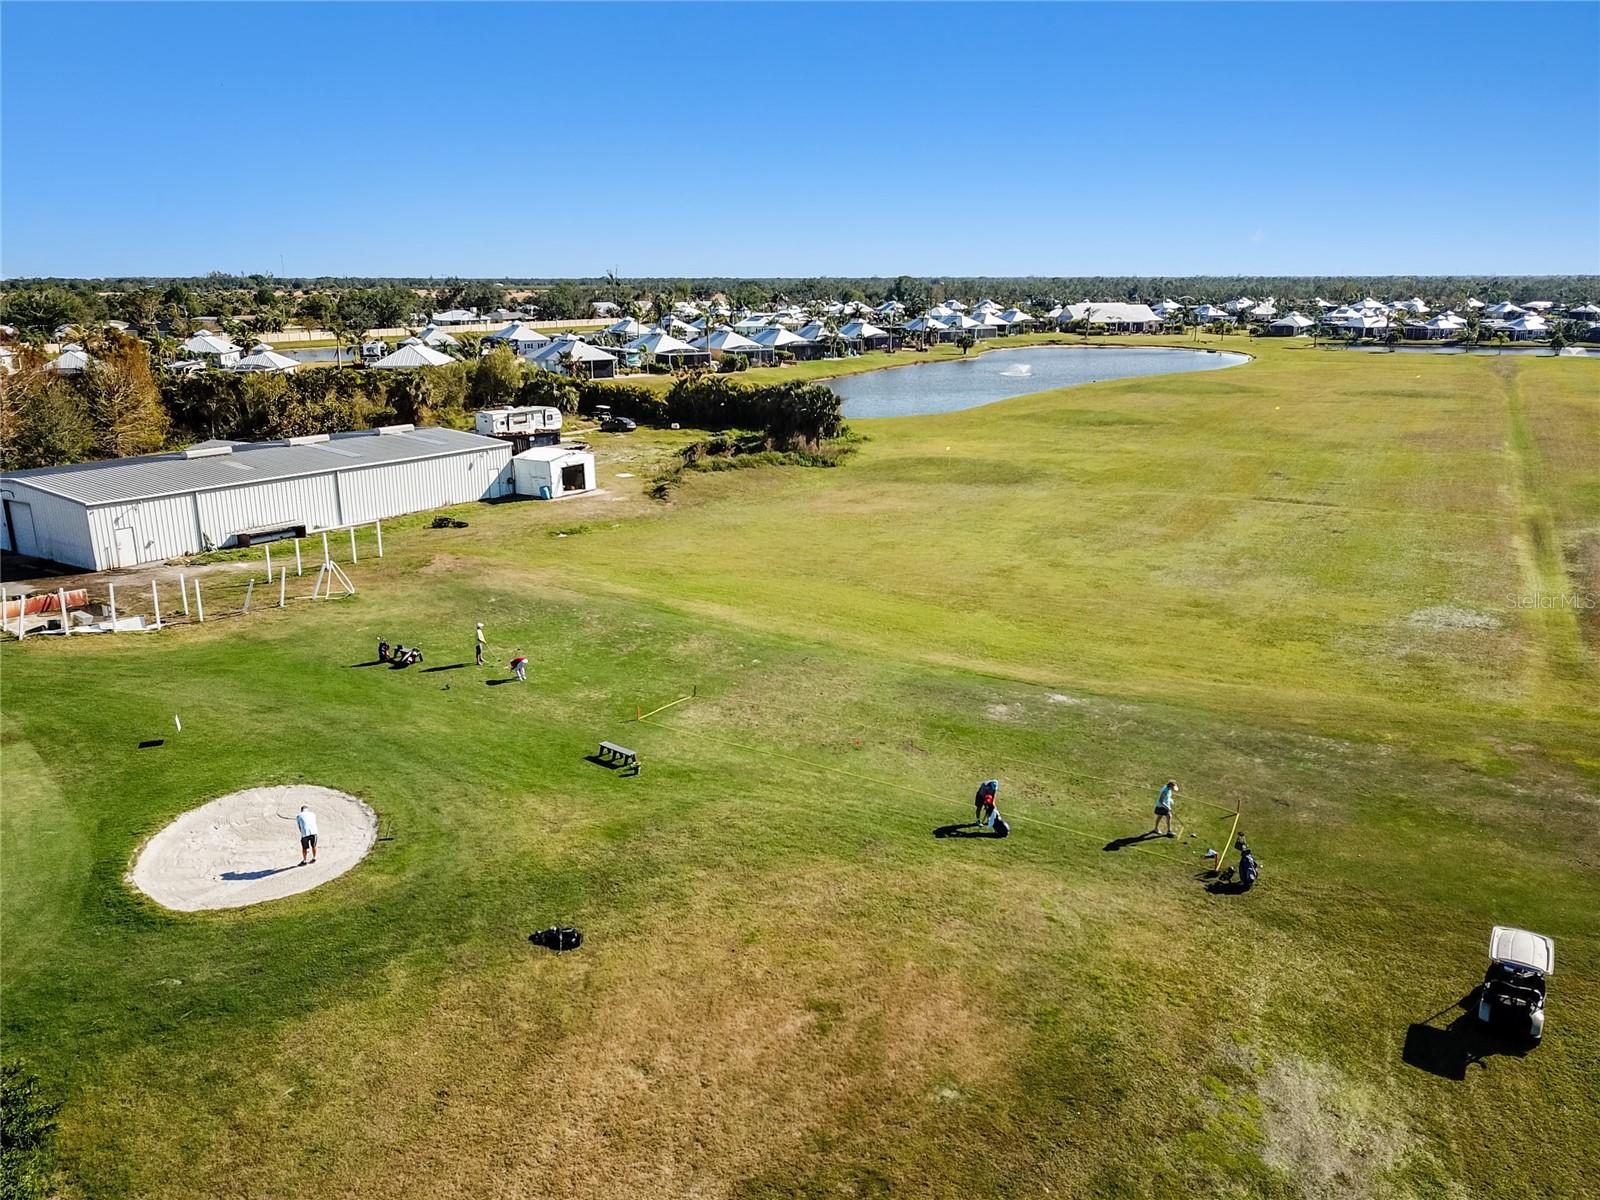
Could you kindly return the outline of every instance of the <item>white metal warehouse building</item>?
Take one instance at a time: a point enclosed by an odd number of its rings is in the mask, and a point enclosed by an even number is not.
[[[433,508],[508,495],[514,491],[511,443],[456,430],[394,426],[376,430],[256,443],[210,443],[173,453],[23,471],[0,476],[6,550],[93,570],[140,565],[236,544],[237,535],[288,529],[311,531],[356,525]]]

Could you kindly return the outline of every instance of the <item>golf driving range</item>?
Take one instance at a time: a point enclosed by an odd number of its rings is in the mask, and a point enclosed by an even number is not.
[[[1600,828],[1600,363],[1570,358],[1359,354],[1229,336],[1208,345],[1253,356],[1244,366],[1074,386],[938,415],[851,421],[856,448],[838,467],[686,471],[665,504],[646,493],[693,431],[597,436],[595,495],[452,508],[466,528],[430,528],[433,513],[384,523],[385,554],[348,567],[357,594],[143,635],[27,639],[0,647],[4,784],[0,852],[5,1047],[60,1101],[62,1194],[90,1197],[1123,1197],[1575,1197],[1600,1192]],[[1478,1035],[1472,1002],[1495,926],[1534,931],[1555,944],[1540,1046],[1518,1055]],[[1249,893],[1208,891],[1206,850],[1230,851],[1235,823],[1263,867]],[[139,882],[148,861],[189,900],[226,870],[265,892],[231,907],[179,902]],[[993,777],[1010,837],[973,836],[973,788]],[[303,867],[293,816],[303,802],[320,814],[321,862]],[[1178,780],[1172,838],[1142,839],[1165,780]],[[552,926],[581,928],[582,947],[557,955],[527,938]],[[372,662],[379,637],[427,652],[405,670]],[[593,761],[602,741],[638,754],[637,775]],[[475,622],[486,626],[487,666],[472,665]],[[244,795],[210,824],[201,806]]]

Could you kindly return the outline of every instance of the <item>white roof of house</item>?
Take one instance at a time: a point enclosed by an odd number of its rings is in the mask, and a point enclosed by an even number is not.
[[[1548,322],[1542,317],[1535,313],[1525,313],[1515,318],[1501,323],[1502,327],[1523,331],[1542,331],[1548,328]]]
[[[62,354],[46,363],[44,369],[57,374],[75,374],[85,370],[96,360],[80,347],[73,347],[65,350]]]
[[[1523,313],[1524,309],[1509,301],[1504,301],[1491,306],[1485,309],[1485,315],[1493,317],[1510,317]]]
[[[1491,961],[1531,969],[1546,975],[1553,974],[1554,966],[1553,941],[1548,937],[1530,931],[1509,927],[1495,926],[1492,930],[1489,949]]]
[[[1485,307],[1485,303],[1470,296],[1464,305],[1468,308],[1475,308],[1480,309]]]
[[[486,335],[484,341],[503,342],[518,344],[539,344],[552,340],[550,335],[545,334],[520,321],[516,321],[495,332]]]
[[[1008,324],[1013,324],[1023,321],[1030,321],[1035,319],[1030,313],[1014,306],[999,314],[1000,318]]]
[[[239,358],[225,369],[244,372],[271,372],[292,371],[300,365],[298,361],[269,349],[264,349]]]
[[[325,440],[296,444],[277,442],[212,445],[204,456],[188,457],[179,452],[13,472],[5,476],[28,486],[90,506],[250,485],[270,480],[318,474],[365,466],[434,458],[507,446],[503,441],[452,429],[399,427],[388,431],[375,430],[334,434]]]
[[[630,351],[638,351],[654,355],[678,354],[695,352],[695,348],[689,344],[660,329],[656,329],[639,336],[625,344],[624,348]]]
[[[1271,327],[1278,327],[1285,326],[1300,329],[1308,328],[1314,324],[1312,320],[1297,312],[1291,312],[1271,322]]]
[[[696,348],[704,350],[719,350],[725,352],[731,351],[736,352],[760,349],[761,345],[730,328],[722,327],[697,340],[694,344]]]
[[[425,345],[419,344],[403,344],[394,351],[371,364],[372,369],[401,369],[443,365],[451,363],[450,357]]]
[[[583,362],[616,361],[616,356],[570,335],[563,335],[537,350],[532,357],[533,361],[541,363],[564,361],[569,358]]]
[[[241,348],[224,336],[208,332],[201,332],[183,342],[180,348],[184,353],[192,355],[219,355],[240,352]]]
[[[1090,302],[1068,305],[1062,315],[1074,321],[1087,319],[1093,323],[1120,324],[1157,323],[1160,319],[1148,305],[1142,303],[1108,302]]]
[[[850,339],[857,339],[887,337],[887,332],[863,320],[858,319],[850,322],[843,326],[840,331],[841,335]]]
[[[470,310],[457,308],[438,313],[432,314],[429,324],[454,323],[466,323],[475,322],[480,319],[476,313]]]
[[[753,333],[753,339],[760,345],[775,349],[787,346],[809,344],[807,339],[779,325],[775,325]]]
[[[828,328],[826,322],[818,320],[807,323],[798,330],[799,335],[808,340],[815,341],[828,336]]]
[[[1425,327],[1439,329],[1457,329],[1464,328],[1467,322],[1452,311],[1447,311],[1433,317],[1424,323]]]
[[[435,326],[429,325],[420,331],[416,339],[431,346],[444,345],[459,345],[459,339]]]
[[[627,338],[636,338],[644,331],[639,322],[630,317],[626,317],[614,323],[606,328],[605,332],[612,335]]]
[[[937,318],[930,315],[923,315],[905,322],[903,328],[915,332],[942,332],[949,327]]]

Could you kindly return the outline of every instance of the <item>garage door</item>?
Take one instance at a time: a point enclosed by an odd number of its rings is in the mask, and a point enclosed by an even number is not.
[[[5,503],[6,516],[11,531],[12,541],[16,554],[39,557],[39,548],[35,531],[31,504],[8,499]]]

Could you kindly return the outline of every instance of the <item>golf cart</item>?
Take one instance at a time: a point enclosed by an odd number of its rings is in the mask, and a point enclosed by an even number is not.
[[[1490,965],[1479,993],[1477,1019],[1495,1032],[1537,1044],[1542,1038],[1547,977],[1553,973],[1553,941],[1546,936],[1515,928],[1496,926],[1492,931],[1489,949]]]

